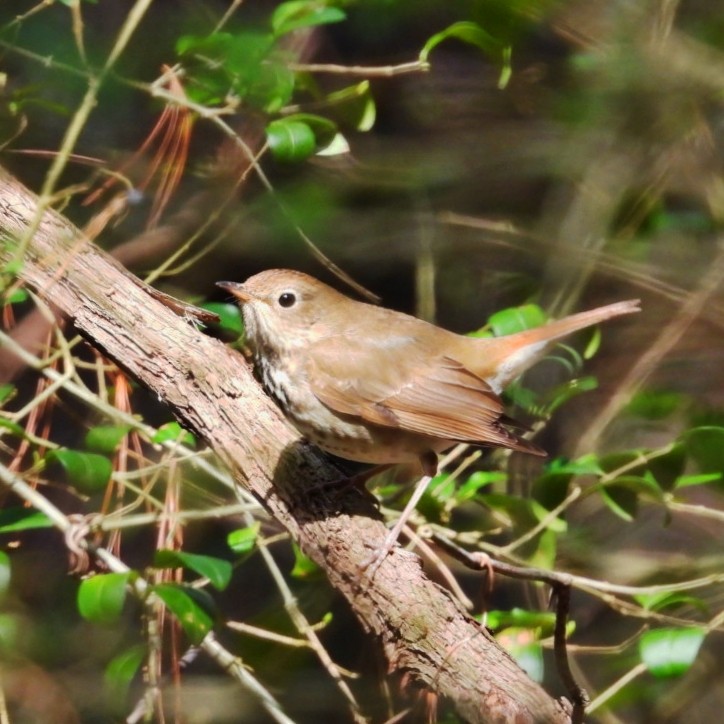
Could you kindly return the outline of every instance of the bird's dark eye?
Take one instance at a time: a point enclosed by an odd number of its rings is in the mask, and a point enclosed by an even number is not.
[[[278,297],[278,302],[281,307],[288,308],[292,307],[296,303],[297,299],[296,295],[291,292],[284,292]]]

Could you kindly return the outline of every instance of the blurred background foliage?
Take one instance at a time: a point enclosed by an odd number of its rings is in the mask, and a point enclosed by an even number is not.
[[[591,721],[716,721],[724,701],[722,682],[722,474],[724,470],[724,254],[723,247],[724,16],[702,0],[383,0],[275,3],[175,0],[150,2],[137,27],[128,26],[131,3],[114,0],[14,1],[0,5],[0,149],[3,164],[31,188],[53,194],[53,203],[115,257],[165,291],[224,313],[213,333],[235,340],[240,320],[212,284],[276,266],[299,268],[348,289],[330,270],[330,261],[392,306],[462,332],[479,329],[490,316],[492,330],[618,299],[641,297],[644,312],[574,341],[541,364],[508,393],[513,414],[530,424],[551,458],[545,463],[499,452],[464,458],[468,469],[441,474],[419,509],[430,527],[503,559],[578,574],[597,583],[576,585],[571,613],[575,674],[594,699]],[[422,702],[397,679],[388,680],[386,664],[318,572],[248,500],[248,516],[217,512],[233,498],[222,476],[177,456],[175,441],[189,444],[161,404],[73,338],[73,329],[52,334],[9,269],[3,269],[5,353],[1,360],[2,461],[68,514],[100,514],[93,535],[153,585],[166,607],[125,597],[131,577],[88,576],[96,564],[76,560],[47,522],[5,494],[0,566],[3,715],[7,721],[140,721],[147,715],[188,722],[268,721],[269,713],[213,663],[186,650],[213,625],[226,646],[242,657],[295,721],[349,720],[354,709],[310,647],[272,639],[260,629],[302,640],[262,549],[271,551],[297,602],[334,662],[359,676],[349,682],[363,714],[379,722],[410,706],[409,721],[423,717]],[[552,660],[546,590],[496,578],[491,588],[447,559],[429,570],[449,586],[445,565],[451,568],[462,596],[548,691],[562,693]],[[82,404],[62,386],[55,390],[6,351],[23,322],[64,352],[53,364],[68,365],[99,402]],[[385,509],[403,503],[406,489],[387,479],[377,487]],[[140,416],[153,430],[120,425],[100,402]],[[76,140],[67,135],[96,79],[100,82]],[[207,580],[203,601],[182,582]],[[133,33],[116,61],[114,48],[124,28]],[[454,721],[442,702],[438,715]]]

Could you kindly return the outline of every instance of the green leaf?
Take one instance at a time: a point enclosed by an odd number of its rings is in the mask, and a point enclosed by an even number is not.
[[[59,449],[48,452],[47,457],[49,461],[59,463],[64,469],[69,483],[82,492],[90,494],[105,488],[111,476],[112,470],[112,463],[107,457],[98,454],[67,449]]]
[[[341,9],[328,6],[319,0],[293,0],[280,4],[275,10],[271,18],[271,24],[274,34],[278,37],[289,32],[300,28],[317,26],[325,24],[340,22],[346,18],[346,14]]]
[[[550,416],[560,407],[571,399],[581,394],[594,390],[598,387],[598,381],[596,377],[592,376],[586,376],[568,380],[548,390],[537,405],[541,409],[540,416]],[[573,374],[574,370],[570,365],[569,361],[562,357],[556,356],[551,356],[546,359],[557,361],[563,363],[567,370],[567,374]]]
[[[501,610],[491,611],[486,614],[486,623],[491,629],[496,630],[503,628],[514,627],[530,629],[538,629],[538,636],[547,636],[553,633],[556,617],[555,613],[546,611],[533,611],[515,607],[510,610]]]
[[[8,383],[0,384],[0,406],[6,402],[14,396],[16,389],[15,385]]]
[[[558,546],[559,530],[555,530],[555,525],[549,525],[537,538],[532,541],[535,546],[532,551],[527,556],[527,560],[531,566],[547,570],[555,568]],[[532,545],[528,543],[526,548],[520,550],[523,552]],[[566,525],[564,521],[557,519],[560,524]]]
[[[709,610],[707,605],[702,599],[688,594],[675,592],[660,592],[649,594],[637,594],[632,597],[643,606],[646,610],[659,611],[669,608],[679,606],[692,606],[696,608],[706,616],[709,616]]]
[[[273,154],[277,160],[285,162],[296,162],[304,160],[314,153],[317,149],[327,147],[334,139],[337,133],[337,127],[332,121],[317,115],[300,113],[273,121],[267,125],[267,138]]]
[[[356,84],[331,93],[327,96],[326,101],[333,106],[334,116],[349,127],[352,127],[361,132],[369,131],[374,125],[376,118],[376,105],[373,98],[369,81],[365,80]]]
[[[685,397],[679,392],[646,390],[637,392],[632,398],[626,407],[626,411],[631,414],[641,417],[648,420],[661,420],[668,417],[681,408]]]
[[[85,445],[89,450],[110,455],[114,453],[130,429],[130,426],[97,426],[90,429],[85,436]]]
[[[431,51],[446,39],[454,38],[476,46],[488,54],[497,55],[501,53],[503,45],[474,22],[462,21],[453,24],[429,38],[423,47],[419,55],[420,61],[427,62]]]
[[[470,475],[466,481],[461,485],[456,496],[459,501],[469,500],[479,493],[480,489],[488,485],[502,484],[506,481],[507,476],[504,472],[496,471],[477,471]]]
[[[152,587],[152,591],[162,600],[167,607],[177,618],[191,642],[196,645],[201,643],[205,636],[212,630],[214,621],[214,607],[213,600],[203,591],[177,584],[159,584]]]
[[[286,119],[279,119],[268,124],[266,130],[268,144],[274,157],[280,162],[296,162],[303,161],[314,153],[316,146],[315,134],[309,125],[300,121],[290,121]]]
[[[250,552],[254,549],[260,528],[260,523],[256,522],[251,526],[235,530],[230,532],[227,537],[227,543],[234,553],[239,554],[245,554]]]
[[[0,510],[0,533],[5,533],[14,532],[32,529],[53,527],[52,521],[43,513],[29,508],[21,507],[11,507]]]
[[[602,336],[600,327],[596,326],[593,330],[590,340],[584,350],[582,355],[585,360],[588,360],[594,357],[600,347]]]
[[[96,623],[108,624],[116,622],[122,611],[127,592],[127,586],[132,573],[118,573],[98,574],[82,581],[78,590],[77,602],[80,614],[86,619]]]
[[[549,510],[553,509],[561,503],[568,495],[570,483],[573,478],[572,474],[565,472],[548,472],[540,476],[534,481],[531,493],[532,498]]]
[[[666,678],[679,676],[687,672],[695,660],[707,632],[704,628],[665,628],[645,632],[639,640],[639,652],[643,662],[651,673],[658,678]]]
[[[209,302],[203,304],[202,308],[206,309],[218,315],[219,320],[216,324],[222,329],[228,331],[238,337],[244,333],[244,329],[243,320],[239,308],[236,304],[230,303]]]
[[[295,562],[291,573],[292,577],[300,579],[312,577],[319,574],[320,570],[316,563],[302,552],[298,545],[294,544],[293,549],[295,558]]]
[[[0,603],[4,599],[10,587],[11,575],[11,564],[10,557],[4,551],[0,551]]]
[[[501,89],[506,87],[512,73],[511,62],[511,56],[512,52],[510,46],[505,45],[484,30],[476,23],[468,21],[462,21],[453,24],[429,38],[420,53],[419,58],[421,62],[427,63],[432,50],[445,40],[453,38],[475,46],[502,64],[501,73],[497,86]]]
[[[632,521],[637,514],[639,497],[643,496],[660,502],[663,501],[663,492],[650,471],[646,470],[642,476],[627,475],[616,478],[616,482],[599,488],[602,496],[607,505],[614,513],[628,522]]]
[[[530,304],[521,306],[505,309],[494,314],[489,318],[488,323],[492,330],[495,336],[502,336],[511,334],[540,326],[546,323],[548,317],[539,306],[534,304]]]
[[[293,72],[287,68],[286,60],[275,46],[275,38],[269,33],[248,30],[234,34],[221,32],[215,32],[207,36],[183,36],[177,42],[176,47],[179,54],[185,57],[185,64],[189,80],[184,89],[197,102],[205,104],[226,104],[231,96],[269,112],[276,112],[289,101],[294,90],[295,77]]]
[[[535,525],[548,516],[549,511],[534,500],[528,500],[512,495],[492,493],[475,496],[478,500],[492,509],[502,511],[509,515],[516,528],[520,530],[524,530]],[[568,529],[565,521],[559,518],[555,518],[549,522],[547,529],[555,533],[563,533]]]
[[[146,646],[138,644],[117,655],[109,662],[104,673],[104,681],[110,697],[117,706],[121,706],[125,701],[129,687],[144,660],[146,653]]]
[[[11,420],[4,418],[0,418],[0,427],[9,430],[11,434],[22,439],[26,439],[27,437],[26,433],[23,427],[15,422]]]
[[[317,156],[331,157],[346,154],[350,152],[349,144],[346,139],[341,133],[336,133],[331,142],[316,152]]]
[[[176,568],[180,567],[188,569],[208,579],[213,586],[219,590],[223,590],[227,587],[232,575],[232,565],[226,560],[205,555],[195,554],[167,549],[156,550],[154,558],[154,566],[158,568]]]
[[[648,468],[663,490],[669,491],[674,489],[678,480],[682,475],[686,466],[686,450],[684,445],[677,441],[666,454],[652,456],[648,461]]]
[[[701,472],[706,473],[715,473],[724,471],[724,428],[716,426],[703,426],[686,431],[681,437],[689,454],[696,462]]]
[[[171,441],[180,443],[189,447],[195,447],[196,443],[195,437],[189,432],[182,428],[178,422],[173,421],[160,426],[154,435],[151,440],[154,444],[159,444]]]
[[[7,296],[2,299],[4,305],[13,304],[25,302],[28,298],[28,292],[23,288],[18,288],[13,291]]]
[[[604,471],[601,466],[597,454],[587,454],[574,460],[568,460],[564,458],[557,458],[551,461],[546,470],[551,473],[566,473],[572,475],[592,475],[597,477],[603,475]]]
[[[601,495],[603,500],[607,506],[613,513],[627,522],[632,522],[636,515],[638,510],[638,497],[634,491],[627,489],[623,487],[619,488],[615,486],[608,486],[601,489]]]
[[[674,489],[691,486],[705,484],[722,480],[722,473],[701,473],[703,474],[694,475],[696,474],[679,476],[674,483]]]

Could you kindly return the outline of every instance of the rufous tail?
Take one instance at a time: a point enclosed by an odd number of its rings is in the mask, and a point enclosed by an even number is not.
[[[640,300],[626,300],[571,315],[536,328],[498,338],[483,338],[474,340],[479,348],[473,352],[475,360],[468,359],[464,361],[471,370],[488,381],[497,393],[541,357],[551,342],[577,331],[615,317],[640,311]]]

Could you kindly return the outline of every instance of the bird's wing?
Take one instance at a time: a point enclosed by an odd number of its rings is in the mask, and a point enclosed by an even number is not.
[[[502,423],[506,420],[501,400],[486,382],[455,360],[443,355],[432,357],[421,353],[414,338],[389,342],[382,346],[373,347],[363,340],[346,339],[343,346],[333,339],[321,340],[314,345],[307,363],[308,380],[317,399],[334,411],[385,427],[397,428],[440,439],[498,446],[542,454],[540,449],[506,429]],[[344,359],[339,358],[343,348]]]

